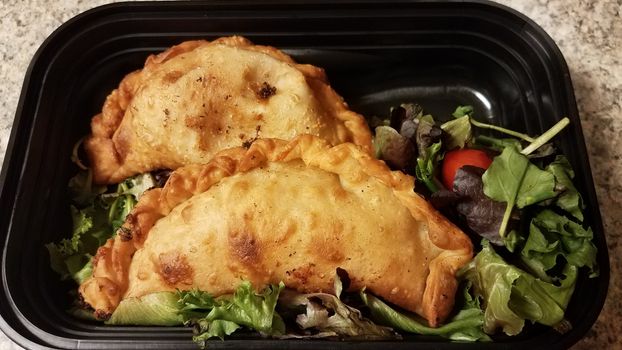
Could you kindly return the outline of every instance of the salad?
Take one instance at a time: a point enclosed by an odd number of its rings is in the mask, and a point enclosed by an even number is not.
[[[472,289],[472,298],[479,300],[483,316],[483,329],[486,334],[495,334],[498,330],[508,335],[516,335],[522,331],[527,320],[556,328],[562,332],[572,326],[563,318],[574,289],[580,268],[585,269],[591,278],[598,276],[597,251],[592,241],[593,233],[583,222],[583,200],[572,182],[575,173],[566,157],[557,153],[551,141],[570,121],[564,118],[541,135],[535,137],[475,120],[472,106],[458,106],[453,114],[453,119],[439,125],[417,105],[405,104],[391,110],[390,119],[376,120],[374,144],[377,158],[383,159],[393,167],[405,169],[415,175],[418,182],[426,187],[424,193],[439,210],[470,234],[474,245],[481,244],[481,249],[469,265],[460,271],[460,276]],[[499,136],[495,137],[476,133],[477,129],[492,130]]]
[[[565,157],[558,153],[551,141],[569,122],[566,117],[541,135],[536,137],[477,121],[470,106],[458,106],[449,121],[440,124],[417,104],[403,104],[392,109],[386,118],[370,118],[369,125],[375,131],[374,146],[376,157],[383,160],[394,170],[402,170],[416,177],[417,184],[414,190],[427,198],[452,221],[469,234],[477,252],[473,260],[458,273],[461,282],[452,316],[440,327],[432,328],[420,317],[385,302],[363,289],[357,293],[342,293],[349,284],[347,272],[336,270],[334,293],[302,294],[286,289],[283,284],[271,285],[258,294],[248,282],[242,283],[232,295],[215,297],[201,290],[163,292],[124,300],[105,323],[114,325],[187,325],[195,328],[194,341],[203,347],[211,337],[223,338],[244,327],[274,338],[300,338],[399,339],[405,333],[438,336],[457,341],[492,341],[496,334],[518,335],[525,327],[526,321],[553,327],[562,333],[572,327],[564,315],[580,273],[587,273],[591,279],[599,275],[592,231],[584,222],[582,197],[573,184],[574,171]],[[92,273],[92,259],[99,247],[115,234],[124,234],[121,225],[145,190],[163,186],[169,176],[169,171],[158,171],[135,176],[115,186],[95,186],[89,169],[79,161],[79,142],[72,157],[81,170],[68,184],[71,198],[72,232],[60,242],[47,244],[52,268],[64,278],[80,283]],[[77,317],[94,319],[75,294],[75,303],[70,312]]]

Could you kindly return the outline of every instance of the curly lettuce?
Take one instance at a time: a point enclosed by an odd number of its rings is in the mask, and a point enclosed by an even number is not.
[[[236,290],[234,294],[215,298],[210,294],[200,291],[181,291],[177,292],[179,312],[185,325],[194,325],[195,329],[194,341],[204,348],[207,340],[214,337],[222,339],[244,326],[257,331],[264,335],[279,336],[285,334],[285,324],[279,314],[274,311],[280,294],[284,287],[283,283],[268,286],[260,293],[256,293],[249,282],[245,280]]]
[[[54,271],[61,275],[61,279],[73,279],[76,283],[80,284],[91,275],[92,271],[91,261],[98,248],[114,235],[136,203],[139,196],[146,190],[155,186],[155,182],[150,174],[144,174],[128,179],[116,186],[113,192],[105,193],[107,188],[103,186],[98,186],[93,183],[91,170],[86,170],[79,173],[69,180],[68,189],[72,203],[70,210],[72,221],[72,230],[70,235],[56,243],[49,243],[45,245],[49,253],[51,266]]]

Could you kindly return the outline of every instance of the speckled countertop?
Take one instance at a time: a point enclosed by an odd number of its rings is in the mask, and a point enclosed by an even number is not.
[[[588,150],[611,257],[611,278],[608,298],[598,321],[583,340],[572,349],[622,349],[622,283],[620,274],[622,270],[622,238],[619,229],[622,225],[622,139],[622,44],[622,0],[499,0],[499,2],[518,10],[533,19],[549,33],[561,49],[570,69]],[[108,0],[62,0],[51,2],[44,0],[25,0],[11,1],[1,0],[0,5],[0,55],[0,97],[2,105],[0,112],[0,165],[3,160],[18,99],[25,72],[34,53],[46,37],[62,23],[81,12],[99,5],[112,2]],[[0,350],[20,348],[0,332]]]

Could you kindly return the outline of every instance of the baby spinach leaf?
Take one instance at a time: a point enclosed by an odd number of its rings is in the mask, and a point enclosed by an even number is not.
[[[530,162],[520,185],[516,200],[517,207],[521,208],[548,199],[555,197],[558,194],[555,191],[555,178],[551,173],[540,169]]]
[[[547,166],[546,170],[554,175],[556,181],[558,186],[563,191],[557,199],[555,203],[557,206],[571,214],[574,217],[581,222],[583,221],[583,215],[582,210],[584,207],[583,201],[581,196],[573,184],[574,172],[569,162],[566,157],[562,155],[558,155],[555,160]]]
[[[500,327],[507,335],[515,335],[521,332],[526,319],[546,325],[553,326],[563,321],[564,314],[567,303],[574,290],[576,279],[576,270],[571,266],[563,270],[565,277],[559,286],[543,281],[524,271],[506,262],[497,254],[489,243],[485,239],[482,243],[482,249],[470,263],[460,271],[459,275],[463,276],[473,284],[476,295],[483,297],[484,319],[484,329],[486,333],[491,334]]]
[[[530,164],[528,159],[522,155],[513,147],[506,147],[500,155],[494,158],[493,162],[487,170],[482,176],[484,193],[491,199],[501,202],[506,202],[506,207],[502,221],[499,230],[499,236],[504,237],[507,226],[511,213],[516,202],[517,195],[524,177]]]
[[[547,274],[557,263],[558,256],[562,256],[567,263],[576,267],[586,266],[590,269],[592,276],[596,276],[598,272],[596,261],[597,250],[592,241],[593,234],[590,228],[585,229],[579,224],[546,208],[531,220],[529,236],[521,253],[521,260],[539,277],[544,280],[552,280]]]
[[[545,325],[553,326],[562,321],[567,304],[574,290],[577,272],[575,267],[568,267],[564,272],[564,278],[559,286],[549,283],[526,274],[521,275],[516,281],[512,289],[509,301],[510,308],[521,318],[532,320]]]
[[[504,237],[512,209],[515,205],[520,208],[545,200],[553,198],[558,194],[555,190],[555,178],[551,173],[540,169],[529,161],[527,157],[523,155],[513,146],[504,147],[503,153],[495,158],[489,168],[482,177],[484,185],[484,193],[489,197],[497,201],[506,202],[506,210],[499,230],[499,234]]]
[[[551,281],[546,272],[554,267],[557,262],[557,257],[560,250],[561,249],[559,240],[551,239],[551,242],[547,239],[541,229],[532,222],[530,225],[530,233],[521,252],[523,262],[529,269],[533,273],[540,278],[549,281]]]

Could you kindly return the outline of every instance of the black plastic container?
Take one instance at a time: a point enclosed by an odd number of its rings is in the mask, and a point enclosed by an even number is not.
[[[567,115],[572,123],[556,140],[577,171],[576,183],[587,205],[586,217],[595,234],[601,276],[590,281],[582,275],[566,315],[574,328],[563,336],[546,327],[530,326],[518,337],[500,337],[496,342],[484,344],[451,343],[438,338],[407,336],[399,342],[280,341],[260,338],[247,334],[209,343],[210,348],[339,348],[364,349],[380,347],[402,348],[541,349],[566,348],[578,341],[594,323],[604,303],[608,284],[609,266],[604,234],[568,69],[559,50],[543,30],[525,17],[505,7],[487,2],[341,2],[337,4],[221,1],[208,3],[120,3],[97,8],[70,20],[50,36],[35,55],[26,76],[0,180],[0,234],[2,238],[2,288],[0,292],[0,328],[25,348],[50,347],[86,349],[105,348],[195,348],[188,328],[112,327],[76,320],[63,311],[68,307],[70,283],[62,283],[50,269],[44,243],[60,239],[70,229],[66,183],[77,170],[69,158],[73,144],[88,131],[89,119],[100,110],[105,97],[127,73],[142,66],[146,56],[188,39],[217,37],[236,34],[245,36],[255,42],[284,49],[299,61],[324,67],[335,89],[346,98],[354,110],[367,115],[385,115],[390,105],[415,100],[436,116],[448,115],[457,104],[473,104],[478,118],[536,135]]]

